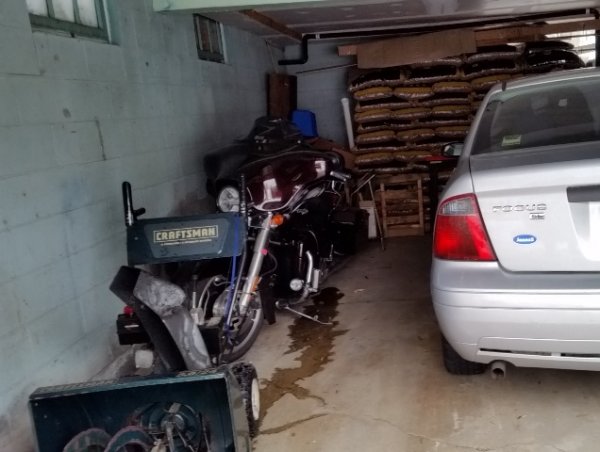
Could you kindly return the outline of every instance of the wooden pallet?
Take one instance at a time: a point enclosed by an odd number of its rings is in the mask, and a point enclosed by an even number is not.
[[[380,180],[380,188],[378,192],[381,220],[383,227],[385,237],[394,237],[424,235],[425,227],[422,180],[420,175],[400,175],[384,178]]]

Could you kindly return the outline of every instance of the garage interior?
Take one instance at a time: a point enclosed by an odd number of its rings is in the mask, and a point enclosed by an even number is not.
[[[136,200],[156,217],[214,211],[214,200],[207,192],[203,157],[246,135],[256,118],[269,114],[289,115],[294,110],[314,112],[318,136],[349,152],[356,180],[371,180],[377,203],[363,185],[361,206],[379,214],[385,251],[377,238],[327,281],[326,288],[306,312],[333,321],[333,325],[321,325],[283,313],[274,325],[266,325],[245,359],[257,365],[262,390],[261,431],[253,446],[259,451],[392,450],[419,451],[596,451],[599,392],[596,373],[510,368],[506,378],[451,376],[442,367],[439,332],[429,297],[430,237],[437,193],[453,169],[439,160],[444,143],[463,139],[474,111],[491,84],[533,73],[595,65],[597,31],[600,27],[597,1],[567,0],[527,4],[510,0],[473,2],[448,0],[398,1],[141,0],[74,2],[103,9],[102,20],[85,24],[102,32],[86,35],[79,26],[57,30],[57,22],[85,22],[85,6],[73,9],[71,0],[3,0],[0,5],[0,156],[0,284],[2,288],[0,326],[0,450],[24,452],[35,448],[26,400],[36,387],[112,378],[128,366],[132,354],[116,341],[115,318],[123,306],[108,290],[117,269],[127,261],[120,182],[130,180]],[[200,46],[195,15],[212,20],[222,34],[221,62]],[[352,132],[348,130],[340,100],[350,98]],[[409,208],[397,202],[404,192],[417,193]],[[452,59],[462,54],[481,55],[469,61]],[[545,41],[570,43],[546,48]],[[423,110],[439,112],[434,120]]]

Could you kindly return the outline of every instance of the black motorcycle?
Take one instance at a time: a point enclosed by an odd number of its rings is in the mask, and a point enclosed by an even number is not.
[[[350,206],[347,197],[346,185],[351,176],[345,172],[342,158],[338,153],[318,151],[302,143],[300,132],[290,123],[282,119],[260,118],[247,138],[222,152],[207,156],[204,167],[214,171],[217,177],[208,179],[208,188],[215,196],[218,209],[222,212],[236,212],[240,210],[240,200],[247,197],[247,204],[252,216],[269,218],[279,227],[270,229],[264,238],[268,247],[261,242],[262,251],[268,258],[261,276],[263,285],[263,304],[267,320],[271,323],[275,320],[275,308],[284,309],[306,317],[304,313],[293,308],[321,289],[322,283],[331,271],[344,257],[355,253],[367,236],[367,214],[362,210]],[[240,190],[240,177],[247,181],[245,190]]]
[[[364,211],[347,206],[344,187],[350,176],[344,172],[341,159],[338,154],[316,151],[296,141],[299,135],[288,123],[275,121],[273,127],[263,127],[259,139],[254,140],[255,146],[241,158],[242,165],[226,176],[216,179],[218,213],[179,217],[140,219],[145,210],[134,208],[129,183],[123,183],[123,193],[129,266],[122,267],[111,288],[128,306],[117,322],[120,344],[148,343],[159,358],[158,363],[168,370],[196,369],[237,360],[247,352],[257,338],[265,318],[270,323],[275,322],[275,308],[285,309],[304,315],[292,307],[319,291],[322,282],[340,257],[354,253],[361,238],[366,238],[366,220]],[[152,265],[143,272],[138,265]],[[285,127],[284,134],[278,124]]]

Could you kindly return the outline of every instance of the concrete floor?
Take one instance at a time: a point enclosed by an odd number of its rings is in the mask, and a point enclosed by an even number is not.
[[[442,365],[438,331],[428,291],[430,241],[426,237],[389,240],[387,250],[382,253],[375,243],[326,282],[324,287],[335,287],[343,294],[337,306],[333,294],[319,305],[320,318],[334,317],[334,326],[322,326],[281,313],[275,325],[267,326],[246,358],[257,366],[263,387],[263,419],[260,434],[254,442],[258,452],[363,451],[507,451],[512,452],[599,451],[600,445],[600,373],[509,368],[505,380],[493,380],[489,374],[467,377],[448,375]]]

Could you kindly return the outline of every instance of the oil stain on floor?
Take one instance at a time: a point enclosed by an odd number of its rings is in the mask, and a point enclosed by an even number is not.
[[[332,323],[328,325],[323,325],[302,317],[297,317],[289,328],[289,334],[292,342],[286,354],[300,351],[300,356],[295,359],[301,366],[293,368],[276,368],[271,380],[263,380],[264,387],[261,391],[261,419],[265,416],[266,412],[280,399],[286,394],[290,394],[299,399],[314,398],[325,404],[324,400],[311,394],[308,390],[297,383],[301,380],[307,378],[321,371],[327,363],[331,361],[333,356],[333,342],[336,337],[344,334],[348,331],[337,329],[338,323],[334,320],[338,313],[338,302],[344,295],[336,288],[331,287],[322,289],[320,293],[312,299],[313,303],[304,307],[304,313],[312,317],[317,316],[320,321]],[[264,433],[277,433],[269,431]]]

